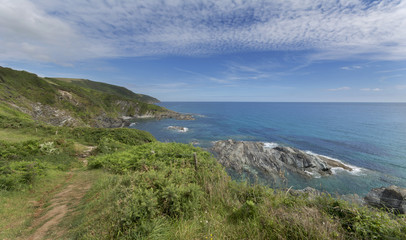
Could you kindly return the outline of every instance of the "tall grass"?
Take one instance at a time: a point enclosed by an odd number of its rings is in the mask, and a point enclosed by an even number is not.
[[[352,205],[327,195],[308,197],[308,195],[293,196],[283,191],[271,189],[264,186],[232,181],[223,169],[210,154],[194,146],[172,143],[161,143],[155,142],[131,148],[126,151],[95,157],[88,163],[91,169],[100,168],[106,170],[106,178],[101,179],[92,189],[84,199],[80,213],[75,220],[75,224],[68,236],[77,239],[391,239],[404,239],[406,235],[406,225],[404,217],[391,215],[387,213]],[[195,165],[194,152],[197,157],[197,166]]]

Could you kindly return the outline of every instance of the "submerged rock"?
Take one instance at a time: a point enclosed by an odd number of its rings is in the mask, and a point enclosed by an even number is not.
[[[184,133],[188,131],[189,129],[187,127],[175,126],[170,126],[166,129],[173,130]]]
[[[240,173],[245,172],[252,174],[256,174],[256,169],[261,170],[274,179],[279,179],[284,178],[284,172],[287,170],[298,174],[305,177],[314,177],[327,176],[332,174],[331,167],[340,167],[350,171],[353,170],[341,162],[314,154],[309,154],[303,151],[294,148],[281,146],[273,144],[258,142],[242,141],[226,140],[224,141],[216,141],[212,149],[215,154],[217,154],[218,160],[223,166],[231,168]]]
[[[396,213],[405,214],[406,212],[406,188],[401,188],[393,185],[386,188],[385,187],[377,188],[372,189],[366,196],[364,199],[367,205],[378,208],[385,208]]]

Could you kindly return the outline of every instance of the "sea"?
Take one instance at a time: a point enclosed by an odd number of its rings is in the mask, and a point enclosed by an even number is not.
[[[192,114],[196,120],[190,121],[170,119],[156,120],[141,120],[130,127],[145,130],[153,134],[157,140],[165,142],[176,142],[192,144],[209,150],[214,141],[230,139],[249,141],[258,141],[273,145],[280,145],[294,147],[308,152],[333,158],[353,167],[355,170],[350,172],[342,169],[334,169],[333,176],[307,179],[290,174],[284,186],[299,189],[309,186],[333,194],[356,194],[363,196],[373,188],[392,185],[406,187],[406,103],[307,103],[229,102],[163,102],[158,104],[176,112]],[[267,181],[266,176],[260,176],[259,182],[272,186],[273,182]],[[238,176],[231,174],[239,181]],[[180,129],[170,127],[179,127]]]

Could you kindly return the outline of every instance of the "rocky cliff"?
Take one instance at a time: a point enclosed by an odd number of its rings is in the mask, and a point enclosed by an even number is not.
[[[0,97],[1,103],[18,110],[29,115],[35,120],[58,126],[82,126],[105,127],[121,127],[130,124],[138,119],[147,117],[160,119],[163,118],[172,118],[190,120],[194,117],[177,113],[151,103],[159,102],[154,98],[146,95],[134,93],[126,88],[104,83],[81,79],[49,78],[41,78],[34,74],[23,71],[18,71],[8,68],[0,67]]]

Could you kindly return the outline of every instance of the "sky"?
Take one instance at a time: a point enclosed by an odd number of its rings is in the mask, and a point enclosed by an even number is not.
[[[44,77],[58,77],[81,78],[123,86],[135,92],[151,95],[163,101],[202,101],[339,102],[406,102],[406,0],[184,0],[0,0],[0,66],[29,71]]]

